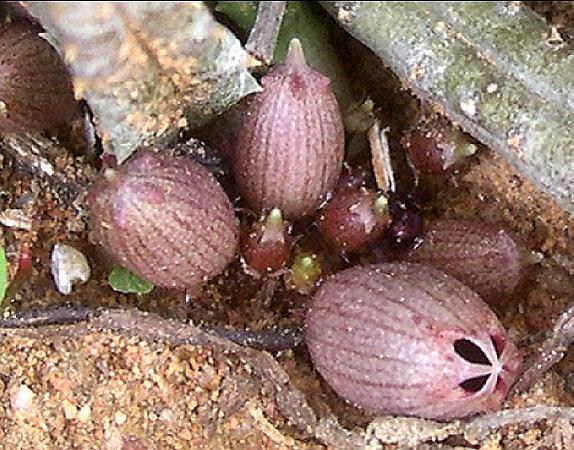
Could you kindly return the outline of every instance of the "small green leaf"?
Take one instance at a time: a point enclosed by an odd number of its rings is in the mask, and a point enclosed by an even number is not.
[[[226,15],[229,17],[245,32],[249,31],[252,27],[256,19],[258,6],[258,2],[254,1],[218,1],[215,10],[218,12]]]
[[[0,246],[0,305],[4,298],[7,286],[7,265],[4,248]]]
[[[140,295],[146,294],[152,291],[154,287],[152,284],[140,278],[128,270],[120,266],[116,266],[112,270],[108,277],[108,282],[112,289],[118,292],[125,293],[134,293]]]

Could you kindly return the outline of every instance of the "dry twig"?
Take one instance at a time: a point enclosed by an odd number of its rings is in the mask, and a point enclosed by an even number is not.
[[[521,2],[383,2],[338,1],[321,3],[339,24],[383,59],[408,87],[422,99],[431,102],[464,130],[499,154],[545,191],[567,211],[574,212],[574,155],[572,151],[574,140],[571,124],[574,117],[574,83],[571,75],[574,70],[571,48],[552,45],[547,39],[551,34],[551,29],[527,7],[521,6]]]
[[[247,51],[267,65],[270,64],[273,59],[274,52],[285,9],[285,1],[260,1],[258,7],[257,16],[249,37],[245,47]]]
[[[543,374],[562,359],[569,347],[574,341],[574,304],[571,304],[565,311],[561,313],[554,326],[550,337],[543,342],[538,350],[526,361],[523,373],[513,388],[514,392],[528,391],[540,378]]]
[[[206,5],[199,2],[23,2],[25,8],[56,38],[72,72],[77,96],[85,96],[97,120],[98,131],[105,151],[116,156],[119,162],[125,160],[138,146],[172,141],[180,128],[199,126],[223,111],[248,94],[261,89],[247,70],[251,60],[232,33],[213,19]]]
[[[456,421],[449,423],[442,423],[423,419],[403,417],[386,417],[378,418],[371,422],[367,428],[366,434],[366,447],[370,449],[379,448],[383,444],[395,444],[402,448],[417,448],[425,442],[440,442],[454,436],[462,436],[469,444],[474,445],[484,440],[493,432],[514,424],[525,426],[544,420],[564,420],[574,424],[574,408],[566,407],[557,407],[537,406],[535,407],[503,410],[473,418],[467,421]]]
[[[1,137],[1,150],[14,159],[18,167],[22,168],[34,178],[43,181],[48,181],[52,190],[57,193],[66,205],[71,204],[80,194],[84,192],[91,182],[89,172],[77,170],[81,167],[69,166],[63,171],[57,169],[57,159],[68,154],[67,150],[55,141],[35,133],[6,133]]]

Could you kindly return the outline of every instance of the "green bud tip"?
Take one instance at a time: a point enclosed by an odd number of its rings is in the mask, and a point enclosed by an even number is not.
[[[274,228],[279,228],[283,226],[283,218],[281,210],[278,208],[273,208],[268,214],[265,222],[266,226]]]
[[[300,265],[304,268],[308,268],[313,266],[315,259],[315,255],[311,255],[313,256],[306,256],[302,257],[300,261]]]
[[[385,212],[387,210],[388,206],[388,200],[386,196],[381,194],[382,195],[378,196],[374,203],[374,209],[376,213],[381,214]]]
[[[458,160],[471,156],[475,154],[477,150],[477,146],[475,144],[469,143],[470,144],[460,145],[456,146],[455,153],[455,159]]]

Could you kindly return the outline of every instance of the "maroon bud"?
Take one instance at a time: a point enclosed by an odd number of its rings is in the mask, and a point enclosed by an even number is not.
[[[365,188],[337,192],[324,209],[318,220],[318,228],[324,239],[339,251],[353,252],[377,241],[383,234],[390,221],[387,197]]]
[[[408,256],[407,261],[431,265],[456,278],[481,295],[484,300],[495,302],[511,294],[519,282],[521,277],[522,255],[521,250],[511,236],[502,228],[495,225],[476,220],[437,220],[428,224],[422,238],[422,244]]]
[[[195,290],[206,280],[220,273],[234,258],[238,244],[238,229],[235,219],[233,207],[223,189],[206,169],[187,158],[162,155],[149,152],[139,152],[117,170],[107,169],[102,180],[90,189],[88,197],[93,228],[98,241],[121,265],[157,286]]]
[[[304,59],[299,41],[294,39],[284,62],[276,66],[262,79],[263,91],[252,96],[245,108],[242,126],[239,132],[237,147],[232,157],[232,165],[237,185],[247,205],[257,212],[278,207],[288,219],[295,220],[305,215],[313,215],[328,194],[335,186],[341,170],[344,153],[344,134],[343,125],[336,98],[331,89],[329,79],[307,65]]]
[[[75,100],[70,77],[64,64],[56,51],[46,40],[39,36],[37,27],[24,21],[7,23],[0,28],[0,133],[26,131],[48,131],[54,134],[64,130],[73,117],[79,114],[79,106]]]
[[[265,274],[271,274],[278,271],[284,267],[290,256],[293,243],[290,226],[283,218],[280,210],[276,208],[270,211],[269,214],[263,216],[242,234],[240,246],[242,258],[247,271],[251,272],[258,276]]]
[[[405,415],[436,419],[453,419],[499,408],[520,369],[522,358],[494,313],[475,293],[455,279],[433,268],[416,264],[382,264],[348,269],[327,280],[316,293],[306,318],[306,340],[314,365],[325,380],[340,396],[355,405],[377,413]]]
[[[460,160],[475,153],[477,148],[475,144],[471,143],[470,138],[462,132],[444,117],[434,116],[430,117],[423,117],[405,136],[403,144],[407,150],[409,160],[418,171],[423,174],[443,174],[453,167]]]

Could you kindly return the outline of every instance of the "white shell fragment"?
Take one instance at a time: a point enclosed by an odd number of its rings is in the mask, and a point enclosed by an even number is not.
[[[83,253],[71,246],[63,244],[56,244],[53,249],[51,256],[51,271],[54,281],[59,292],[65,295],[70,294],[74,283],[79,282],[84,283],[89,279],[91,272],[89,264],[87,259]]]
[[[0,213],[0,223],[7,227],[20,229],[28,231],[32,230],[32,217],[28,215],[20,209],[6,209]]]

